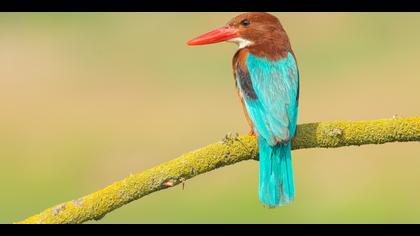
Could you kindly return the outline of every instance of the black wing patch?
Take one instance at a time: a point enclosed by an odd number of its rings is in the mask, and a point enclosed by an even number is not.
[[[243,93],[246,97],[248,99],[256,100],[257,98],[256,92],[255,91],[252,85],[252,82],[249,73],[244,71],[240,66],[238,63],[236,70],[237,75],[240,85],[240,87]]]

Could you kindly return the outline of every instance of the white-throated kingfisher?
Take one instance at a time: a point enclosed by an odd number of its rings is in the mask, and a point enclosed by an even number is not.
[[[291,141],[296,132],[296,127],[298,111],[299,89],[299,75],[296,60],[287,35],[279,20],[273,15],[266,13],[245,13],[234,18],[225,26],[217,29],[188,41],[187,45],[202,45],[227,41],[235,43],[239,46],[239,50],[235,53],[232,63],[236,87],[248,122],[251,127],[251,134],[256,134],[258,139],[260,164],[259,187],[259,199],[265,205],[271,207],[286,205],[294,200],[295,195],[291,156]]]

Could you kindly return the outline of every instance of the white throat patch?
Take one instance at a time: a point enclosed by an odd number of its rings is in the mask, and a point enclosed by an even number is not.
[[[241,37],[237,37],[229,40],[227,40],[227,42],[231,42],[236,44],[240,47],[238,48],[241,49],[248,46],[253,44],[253,42],[242,38]]]

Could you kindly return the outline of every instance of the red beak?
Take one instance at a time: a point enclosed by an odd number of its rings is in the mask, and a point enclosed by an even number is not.
[[[216,43],[226,41],[230,39],[235,38],[240,36],[238,30],[230,26],[226,26],[219,28],[207,33],[197,37],[187,42],[188,45],[193,46],[198,45],[202,45]]]

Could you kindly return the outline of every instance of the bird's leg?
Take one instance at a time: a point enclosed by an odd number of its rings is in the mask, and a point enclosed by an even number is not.
[[[250,136],[256,136],[255,131],[254,133],[254,129],[251,129],[248,134]]]

